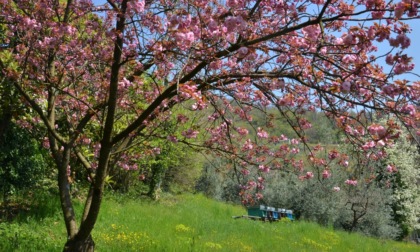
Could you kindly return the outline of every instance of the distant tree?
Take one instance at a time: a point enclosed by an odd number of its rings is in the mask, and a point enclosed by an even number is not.
[[[336,126],[334,121],[327,118],[324,113],[314,111],[306,114],[307,120],[311,122],[313,126],[312,128],[308,129],[307,134],[308,138],[311,143],[326,145],[327,144],[339,144],[343,135],[340,131]]]
[[[192,102],[191,110],[213,109],[206,121],[183,131],[180,138],[168,134],[167,141],[183,141],[198,145],[194,140],[201,130],[206,137],[203,147],[212,152],[227,157],[235,174],[241,174],[246,179],[247,174],[265,174],[271,169],[289,169],[302,174],[307,180],[313,177],[295,155],[299,151],[298,142],[307,143],[305,132],[312,125],[303,115],[306,111],[323,110],[346,133],[349,140],[362,148],[365,155],[380,157],[383,146],[391,142],[394,125],[390,124],[384,129],[363,120],[366,113],[378,111],[399,115],[406,125],[414,126],[419,115],[411,101],[419,98],[419,83],[393,80],[397,75],[411,71],[414,65],[404,51],[410,44],[409,27],[403,20],[418,18],[418,2],[409,0],[401,2],[385,1],[264,1],[176,1],[108,0],[106,5],[95,7],[90,0],[42,1],[13,1],[5,0],[0,2],[2,28],[6,35],[1,37],[1,53],[10,55],[13,60],[6,62],[0,58],[0,68],[34,114],[31,119],[44,125],[48,131],[47,143],[57,167],[59,193],[68,239],[63,250],[70,251],[93,251],[94,244],[91,234],[98,216],[111,162],[122,162],[130,169],[135,169],[135,159],[154,154],[145,146],[136,158],[124,154],[139,137],[152,136],[155,129],[168,119],[172,108],[177,104],[187,101]],[[249,111],[255,108],[265,111],[267,107],[275,107],[299,137],[283,144],[284,136],[268,136],[267,127],[256,127],[257,139],[249,139],[247,130],[233,123],[236,117],[251,123]],[[91,184],[80,223],[76,221],[69,185],[73,157],[86,168]],[[244,204],[253,204],[261,195],[254,183],[243,182],[241,186]],[[377,56],[376,41],[391,45],[388,53]],[[327,170],[326,162],[310,153],[308,158]],[[376,62],[383,57],[392,69],[386,73]],[[371,137],[366,143],[366,134]]]
[[[239,180],[240,180],[235,173],[232,163],[229,163],[229,160],[225,159],[215,156],[207,156],[203,164],[203,167],[201,175],[199,179],[196,183],[196,190],[203,193],[211,198],[219,200],[233,203],[240,204],[240,199],[238,196],[241,190]]]
[[[406,132],[402,131],[400,137],[394,146],[387,148],[388,157],[384,163],[381,173],[383,177],[382,179],[385,184],[393,190],[393,199],[392,206],[394,213],[394,218],[401,227],[403,231],[400,238],[405,238],[410,235],[413,231],[420,230],[420,168],[419,164],[420,160],[420,155],[416,145]]]
[[[293,176],[283,172],[274,172],[267,180],[267,187],[264,191],[264,199],[267,205],[283,208],[293,209],[296,216],[300,219],[314,221],[322,225],[344,230],[351,232],[360,232],[372,236],[389,239],[396,239],[401,233],[401,229],[395,221],[391,205],[393,201],[391,188],[385,188],[366,172],[364,176],[359,177],[359,181],[364,181],[353,184],[348,182],[343,184],[348,178],[354,168],[350,166],[346,169],[331,166],[332,174],[330,178],[323,178],[322,176],[318,179],[307,180],[301,181],[298,176]]]

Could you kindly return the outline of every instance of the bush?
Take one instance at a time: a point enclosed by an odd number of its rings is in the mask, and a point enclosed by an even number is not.
[[[375,182],[365,185],[361,184],[355,187],[351,186],[343,185],[339,192],[334,192],[333,187],[337,185],[342,185],[344,180],[345,172],[340,173],[338,169],[335,175],[329,179],[300,181],[297,177],[289,174],[283,174],[279,173],[268,178],[266,190],[264,192],[264,203],[271,206],[284,208],[293,209],[297,218],[313,221],[325,226],[330,226],[348,231],[355,231],[363,233],[367,235],[378,237],[396,239],[401,231],[393,220],[392,210],[390,206],[392,189],[383,188]]]
[[[10,196],[33,186],[40,182],[43,177],[47,172],[47,161],[45,158],[45,153],[33,138],[31,134],[26,130],[12,124],[9,129],[2,137],[3,145],[0,145],[0,188],[3,197],[3,201],[7,202]]]

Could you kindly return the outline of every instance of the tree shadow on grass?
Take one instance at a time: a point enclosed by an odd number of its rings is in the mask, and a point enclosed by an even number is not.
[[[11,222],[15,221],[20,222],[25,222],[31,220],[39,221],[46,218],[55,216],[60,213],[60,204],[57,196],[50,193],[45,193],[41,194],[28,194],[25,199],[16,199],[12,201],[4,202],[0,203],[0,222]]]

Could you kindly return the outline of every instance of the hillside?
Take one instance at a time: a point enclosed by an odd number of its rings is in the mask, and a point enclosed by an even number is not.
[[[146,200],[136,200],[118,195],[106,198],[93,235],[96,242],[96,251],[419,251],[420,247],[416,245],[368,238],[360,235],[334,231],[314,224],[301,221],[292,222],[288,221],[272,223],[266,223],[241,219],[231,219],[235,215],[242,215],[246,213],[245,209],[239,206],[233,206],[208,199],[201,195],[166,196],[157,202]],[[64,242],[65,232],[59,212],[40,215],[34,215],[30,212],[11,223],[0,223],[0,251],[60,251]],[[43,207],[44,211],[54,203],[48,200]]]

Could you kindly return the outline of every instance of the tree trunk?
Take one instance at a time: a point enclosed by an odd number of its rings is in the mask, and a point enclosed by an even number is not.
[[[67,241],[64,247],[63,252],[93,252],[95,247],[95,244],[91,236],[90,236],[85,240],[78,240],[76,235],[74,238]]]
[[[160,188],[162,180],[162,176],[165,170],[164,166],[160,163],[158,163],[152,165],[152,171],[151,180],[149,186],[149,190],[147,194],[149,197],[155,200],[156,200],[159,198]],[[160,160],[158,157],[158,161]]]

